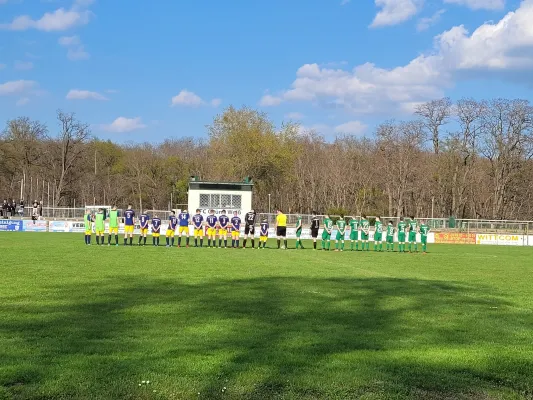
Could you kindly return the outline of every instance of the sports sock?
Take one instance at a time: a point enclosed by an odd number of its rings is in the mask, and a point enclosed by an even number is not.
[[[109,235],[108,238],[108,244],[110,244],[111,240],[111,235]]]
[[[266,241],[264,241],[263,244],[263,248],[266,248]]]
[[[195,247],[197,247],[198,243],[198,239],[195,237],[194,239]]]
[[[411,252],[411,242],[409,242],[408,247],[408,251]]]
[[[88,244],[87,235],[84,235],[84,240],[85,244]]]
[[[315,240],[313,243],[313,247],[316,251],[317,246],[317,242]]]
[[[166,245],[169,246],[169,237],[166,237]]]
[[[354,243],[352,240],[350,243],[350,250],[353,250],[354,248]]]
[[[124,238],[124,244],[126,247],[127,243],[127,238]]]
[[[359,241],[356,241],[355,244],[355,248],[357,252],[359,249]]]
[[[189,246],[190,241],[190,237],[188,236],[187,235],[186,242],[186,246]]]
[[[236,240],[236,248],[239,248],[239,240]]]
[[[88,244],[91,244],[91,239],[92,235],[88,235]]]
[[[224,239],[224,247],[227,247],[227,241],[228,243],[227,239]]]
[[[366,250],[369,251],[370,249],[370,243],[368,242],[366,242]]]
[[[156,238],[154,237],[152,237],[152,240],[154,247],[156,243]]]
[[[143,245],[146,245],[147,238],[146,235],[143,239]]]
[[[285,238],[284,243],[284,247],[287,248],[288,248],[287,241]]]
[[[236,240],[232,239],[232,248],[236,247],[235,246],[235,241]]]
[[[382,251],[383,249],[383,244],[381,241],[379,245],[379,250]]]
[[[95,236],[97,245],[101,244],[100,243],[100,236],[97,235]]]
[[[219,247],[223,246],[222,245],[222,239],[219,239]]]
[[[140,236],[139,237],[138,244],[140,245],[142,241],[142,238],[144,237]]]
[[[200,241],[200,247],[203,247],[203,238],[201,238]]]
[[[255,240],[253,239],[251,239],[252,248],[254,248],[255,242]],[[245,247],[245,243],[244,246],[242,247]]]
[[[279,238],[277,241],[277,247],[279,250],[281,241]]]
[[[299,247],[299,240],[297,239],[296,241],[295,248],[298,249]]]
[[[336,251],[339,247],[339,244],[336,240],[335,245],[335,246]]]
[[[325,249],[325,240],[322,240],[321,243],[321,248],[324,249]]]
[[[243,239],[243,247],[246,247],[247,239],[245,239],[247,238]],[[253,245],[252,243],[252,247],[255,247]]]
[[[418,252],[418,243],[415,243],[414,248],[415,246],[415,251]]]
[[[175,238],[173,236],[171,239],[171,244],[173,248],[175,242]]]
[[[343,240],[341,243],[341,250],[344,250],[345,243]]]
[[[129,240],[129,245],[131,246],[133,242],[133,237],[130,237]]]
[[[178,239],[178,247],[181,246],[181,236],[179,236]]]

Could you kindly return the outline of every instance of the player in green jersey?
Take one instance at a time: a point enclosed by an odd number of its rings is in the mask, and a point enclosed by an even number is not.
[[[386,240],[387,246],[386,244],[387,251],[394,251],[394,228],[393,223],[390,219],[387,226],[386,236]]]
[[[405,252],[405,242],[406,228],[407,224],[405,222],[403,217],[400,217],[400,221],[398,224],[397,229],[398,233],[399,251],[400,253]]]
[[[90,246],[91,242],[92,230],[93,218],[89,209],[86,209],[84,216],[84,220],[85,238],[85,244]]]
[[[105,223],[104,222],[104,212],[102,208],[99,208],[95,216],[95,225],[96,241],[97,245],[104,244]]]
[[[383,245],[382,241],[383,237],[382,238],[383,232],[383,226],[379,216],[377,216],[376,219],[375,223],[374,240],[374,251],[383,251]]]
[[[118,239],[119,241],[118,232],[119,225],[118,216],[118,211],[116,206],[113,206],[109,213],[109,226],[108,245],[112,244],[111,243],[111,239],[113,234],[115,235],[115,246],[118,246]]]
[[[414,217],[412,216],[410,217],[409,228],[409,234],[408,241],[409,239],[408,249],[410,253],[412,250],[412,245],[414,245],[414,251],[418,252],[418,245],[416,240],[416,236],[418,232],[418,224]]]
[[[336,224],[337,232],[335,246],[335,251],[343,251],[344,249],[345,240],[346,224],[344,217],[345,216],[341,214],[340,218],[337,220]],[[341,244],[340,250],[339,247],[339,240]]]
[[[304,249],[301,239],[301,236],[303,228],[302,218],[301,215],[298,215],[297,217],[296,228],[296,248],[297,250],[300,246],[301,249]]]
[[[324,226],[324,228],[322,234],[322,250],[326,250],[326,244],[328,252],[330,249],[330,243],[332,230],[333,226],[333,222],[328,214],[327,213],[323,222]]]
[[[370,247],[369,240],[369,236],[370,224],[366,216],[367,215],[363,215],[361,220],[360,223],[361,228],[361,232],[362,250],[365,251],[363,250],[369,251],[369,245]]]
[[[355,248],[357,252],[359,245],[358,241],[359,239],[359,220],[358,220],[354,217],[352,217],[349,222],[350,232],[350,250],[353,251],[354,249],[354,241],[355,243]]]
[[[421,236],[421,241],[423,253],[426,254],[427,250],[427,237],[430,230],[429,224],[428,226],[426,222],[427,221],[422,221],[422,223],[419,227],[420,232]]]

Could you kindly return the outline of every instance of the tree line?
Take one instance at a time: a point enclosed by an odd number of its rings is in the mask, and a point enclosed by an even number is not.
[[[405,121],[392,120],[381,123],[369,139],[343,134],[330,141],[316,131],[302,131],[298,124],[289,122],[277,127],[266,114],[253,109],[228,107],[207,126],[207,139],[169,138],[158,144],[119,144],[93,138],[88,125],[78,120],[73,113],[57,112],[57,127],[50,128],[39,122],[22,116],[8,121],[0,137],[0,197],[19,199],[21,194],[27,201],[44,200],[45,205],[70,207],[88,204],[116,204],[121,206],[131,202],[138,208],[161,210],[187,202],[187,188],[191,175],[210,181],[241,181],[249,175],[254,181],[254,208],[267,212],[269,193],[273,207],[279,207],[288,212],[310,213],[313,209],[321,212],[397,216],[442,217],[533,220],[533,108],[528,101],[500,99],[486,100],[462,99],[454,103],[448,97],[418,105],[413,119]]]

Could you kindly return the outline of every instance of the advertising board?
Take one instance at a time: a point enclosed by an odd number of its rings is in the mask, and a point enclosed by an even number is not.
[[[23,221],[19,220],[16,220],[0,219],[0,231],[22,231],[23,229]]]
[[[29,232],[46,232],[47,230],[47,221],[43,220],[31,221],[33,220],[24,220],[23,223],[23,230]]]
[[[476,244],[476,233],[452,232],[438,232],[434,233],[435,243],[448,244]]]
[[[476,243],[484,245],[498,245],[517,246],[521,246],[525,245],[524,237],[523,235],[507,234],[476,234]]]

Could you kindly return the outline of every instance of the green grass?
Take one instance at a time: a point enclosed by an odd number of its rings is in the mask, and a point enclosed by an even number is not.
[[[82,234],[0,233],[0,399],[435,399],[533,399],[533,248],[447,245],[430,245],[428,255],[415,254],[262,250],[184,249],[84,246]],[[139,386],[142,380],[149,380],[151,384]]]

